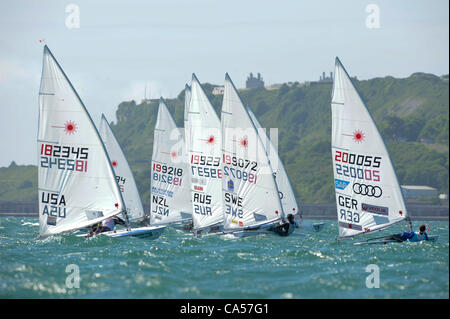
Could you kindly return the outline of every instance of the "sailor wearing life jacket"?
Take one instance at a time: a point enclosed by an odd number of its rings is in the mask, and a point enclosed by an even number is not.
[[[272,231],[281,236],[287,236],[291,234],[294,230],[295,228],[299,228],[297,221],[295,221],[294,217],[292,214],[288,214],[287,219],[289,220],[288,221],[276,226],[268,228]]]
[[[417,242],[425,240],[428,240],[428,236],[426,232],[425,231],[426,228],[425,225],[421,225],[419,229],[419,232],[403,232],[400,237],[403,241]]]
[[[114,230],[115,226],[115,220],[111,217],[108,218],[102,221],[101,226],[101,232],[111,231]]]
[[[104,220],[95,227],[92,227],[91,231],[90,232],[87,236],[88,237],[104,232],[106,232],[114,230],[116,224],[125,225],[126,225],[125,221],[124,221],[116,216],[114,216],[108,218]]]

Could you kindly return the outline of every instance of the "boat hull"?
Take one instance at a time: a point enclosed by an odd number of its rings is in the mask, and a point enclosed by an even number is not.
[[[383,245],[391,243],[403,243],[408,241],[400,241],[393,239],[387,239],[391,236],[389,236],[384,239],[374,240],[369,240],[362,242],[357,242],[352,244],[355,245],[375,245],[373,244]],[[438,235],[431,235],[433,236],[428,236],[428,243],[429,242],[433,242],[433,243],[437,241],[439,237]],[[427,241],[420,241],[416,243],[418,243],[427,242]]]
[[[114,238],[125,237],[133,237],[141,239],[152,240],[159,238],[162,233],[167,226],[149,226],[146,227],[133,228],[129,230],[126,229],[110,231],[101,233],[93,236],[103,235]],[[88,234],[83,234],[81,235],[76,235],[79,237],[85,237],[83,238],[93,237]]]

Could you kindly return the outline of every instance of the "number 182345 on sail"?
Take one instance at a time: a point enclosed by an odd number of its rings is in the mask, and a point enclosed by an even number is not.
[[[62,170],[74,170],[80,172],[87,172],[88,166],[88,147],[73,147],[61,145],[55,145],[42,143],[40,149],[40,167],[45,168],[51,168],[55,167]],[[76,158],[69,158],[74,157]]]

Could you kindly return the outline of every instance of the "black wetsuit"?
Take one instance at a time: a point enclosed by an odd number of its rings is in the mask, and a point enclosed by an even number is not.
[[[288,222],[287,222],[280,225],[275,226],[270,229],[276,233],[281,236],[287,236],[293,232],[295,228],[295,224],[292,224]]]

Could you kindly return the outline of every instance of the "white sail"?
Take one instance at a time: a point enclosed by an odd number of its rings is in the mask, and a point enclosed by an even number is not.
[[[185,142],[184,146],[185,160],[188,165],[189,165],[190,161],[189,160],[189,144],[190,140],[189,135],[189,125],[188,116],[189,108],[191,97],[191,88],[190,86],[186,84],[185,89],[185,93],[184,114],[184,138]]]
[[[248,106],[247,110],[256,128],[260,138],[262,141],[268,155],[269,161],[272,169],[274,173],[280,198],[284,213],[287,215],[289,213],[294,215],[300,213],[298,207],[294,192],[291,185],[290,181],[284,166],[279,156],[277,151],[272,142],[266,134],[264,130],[254,114]]]
[[[226,74],[221,118],[222,122],[223,176],[224,224],[223,231],[231,231],[267,225],[272,225],[280,220],[283,212],[276,184],[265,149],[254,125],[243,103],[228,74]]]
[[[332,153],[338,221],[339,225],[339,237],[349,237],[381,229],[403,220],[408,216],[403,197],[389,153],[372,117],[359,95],[346,71],[337,57],[336,59],[331,107],[332,111]]]
[[[80,98],[47,46],[44,47],[42,76],[39,94],[39,119],[37,143],[38,161],[39,212],[40,233],[41,237],[86,227],[123,211],[125,207],[115,176],[103,143],[94,124]]]
[[[192,218],[192,211],[190,199],[189,167],[183,157],[184,141],[182,134],[182,130],[178,129],[163,99],[161,97],[154,134],[151,174],[151,208],[150,221],[151,225],[165,225],[184,221]]]
[[[188,129],[187,137],[189,138],[188,147],[189,161],[191,177],[191,182],[193,229],[196,231],[217,225],[223,222],[222,186],[221,136],[220,121],[194,73],[191,85],[191,96],[188,114]]]
[[[99,131],[107,151],[116,175],[116,179],[120,189],[127,208],[127,212],[130,222],[137,222],[143,219],[144,215],[144,210],[133,174],[120,145],[115,137],[109,124],[105,116],[102,113],[102,116]]]

